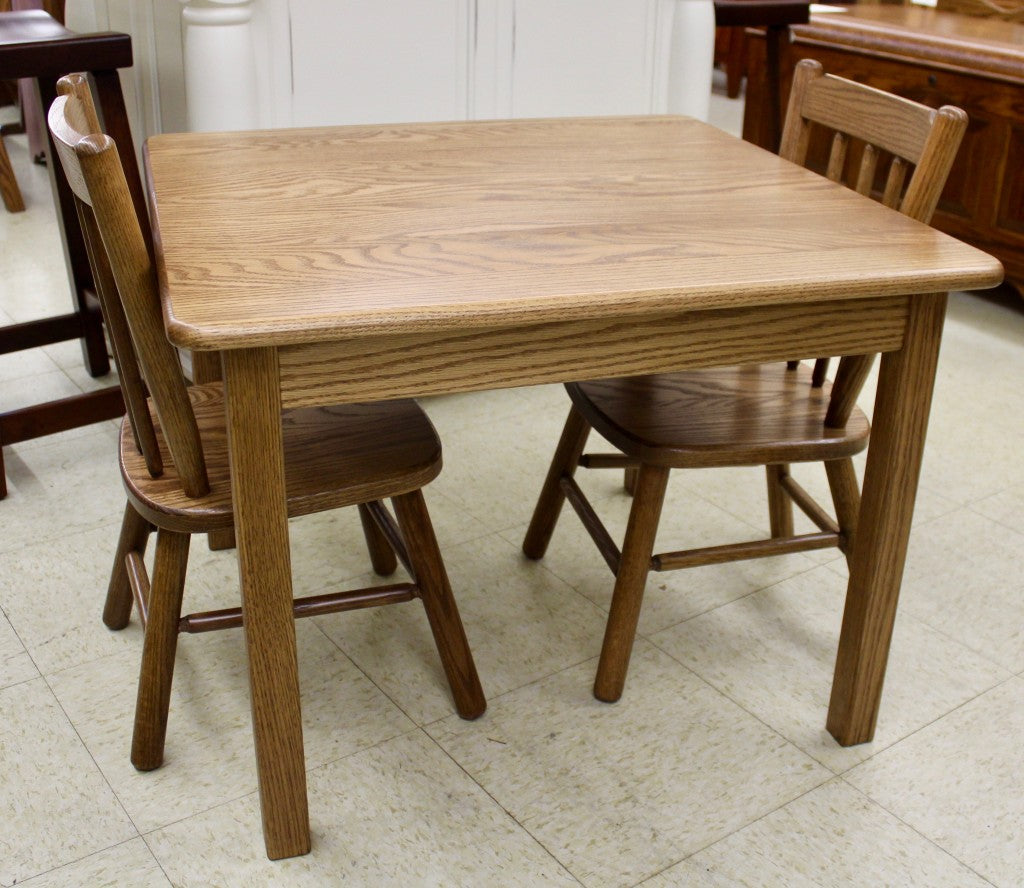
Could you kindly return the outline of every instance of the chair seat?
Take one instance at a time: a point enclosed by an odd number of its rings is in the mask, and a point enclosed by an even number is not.
[[[852,456],[866,447],[870,428],[866,415],[856,407],[845,429],[826,429],[824,423],[831,388],[828,383],[819,388],[811,388],[811,370],[801,364],[795,371],[778,364],[718,368],[575,383],[565,386],[577,409],[600,434],[626,455],[646,463],[676,468],[770,464],[837,459]]]
[[[441,469],[441,443],[430,421],[414,400],[394,401],[289,410],[283,413],[285,470],[289,517],[388,498],[419,489],[437,477]],[[233,525],[226,426],[222,383],[215,383],[188,388],[201,437],[210,485],[209,494],[194,499],[184,495],[151,400],[150,405],[165,470],[159,478],[150,477],[143,457],[138,451],[127,419],[122,426],[120,442],[120,465],[128,496],[140,514],[159,526],[185,533],[207,532]]]

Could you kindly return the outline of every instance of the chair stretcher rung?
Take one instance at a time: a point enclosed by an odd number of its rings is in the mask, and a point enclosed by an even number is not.
[[[637,468],[641,465],[639,460],[622,454],[583,454],[580,458],[578,464],[583,467],[592,469],[611,468]]]
[[[794,479],[788,474],[779,479],[782,486],[790,496],[792,500],[819,529],[824,532],[837,535],[840,533],[840,527]]]
[[[707,565],[834,547],[839,545],[839,534],[820,532],[792,537],[776,538],[656,554],[652,559],[652,570],[662,571]]]
[[[386,586],[331,593],[296,599],[293,603],[293,614],[295,618],[318,616],[336,612],[409,601],[419,596],[419,587],[413,583],[402,583]],[[240,607],[196,613],[182,617],[179,623],[179,632],[197,633],[238,627],[242,626],[242,613]]]
[[[137,610],[142,627],[145,628],[148,620],[148,605],[150,590],[150,584],[147,571],[143,559],[139,553],[133,551],[128,553],[125,558],[125,564],[130,588]]]
[[[617,574],[621,558],[621,553],[605,527],[574,479],[564,475],[560,480],[560,485],[567,499],[579,517],[613,574]]]

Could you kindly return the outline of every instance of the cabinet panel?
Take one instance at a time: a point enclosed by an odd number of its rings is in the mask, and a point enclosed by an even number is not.
[[[462,119],[467,115],[468,24],[471,0],[392,0],[373,4],[362,0],[291,0],[289,7],[291,30],[293,121],[296,126],[375,122],[393,122]]]
[[[514,0],[511,112],[516,117],[606,115],[650,112],[652,108],[652,67],[655,44],[655,3],[643,0]]]

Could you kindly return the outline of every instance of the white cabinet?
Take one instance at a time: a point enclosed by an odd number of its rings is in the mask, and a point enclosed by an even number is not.
[[[510,115],[520,117],[604,115],[647,113],[657,109],[655,99],[655,60],[656,56],[659,0],[514,0],[510,32],[506,35],[512,45],[510,71],[495,71],[496,77],[510,76]]]
[[[292,123],[297,126],[361,122],[390,122],[465,119],[468,108],[469,29],[475,0],[291,0],[289,5],[291,29]]]
[[[139,136],[185,128],[218,129],[234,126],[284,126],[538,116],[608,115],[677,112],[701,114],[700,107],[679,102],[681,78],[684,92],[709,92],[713,14],[710,0],[77,0],[69,5],[83,26],[123,28],[131,33],[137,63],[126,84],[133,124]],[[707,22],[695,28],[690,22],[699,6]],[[232,124],[230,110],[244,110]]]

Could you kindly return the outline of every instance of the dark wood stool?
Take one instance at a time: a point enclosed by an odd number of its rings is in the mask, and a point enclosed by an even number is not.
[[[765,147],[778,151],[783,110],[781,102],[782,67],[788,56],[786,49],[790,40],[789,25],[802,24],[809,22],[809,0],[715,0],[716,27],[754,28],[765,28],[766,44],[766,53],[764,101],[760,111],[764,121]]]
[[[0,12],[0,79],[30,78],[34,83],[42,118],[56,95],[56,80],[71,71],[88,71],[105,128],[117,142],[133,200],[142,218],[146,218],[146,202],[135,155],[117,69],[133,65],[131,42],[128,34],[111,32],[79,34],[67,29],[44,11]],[[52,162],[53,148],[47,133],[50,178],[58,210],[58,221],[72,289],[74,310],[67,314],[0,328],[0,355],[77,338],[81,339],[86,368],[94,378],[110,372],[100,310],[71,191],[59,163]],[[124,407],[119,385],[98,391],[0,414],[0,447],[123,415]],[[0,498],[7,494],[0,448]]]

